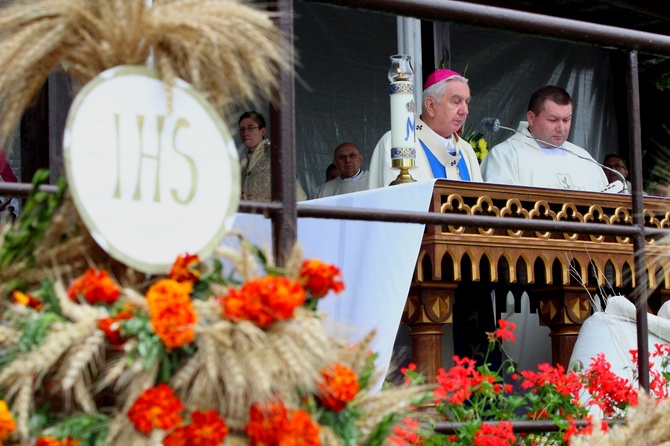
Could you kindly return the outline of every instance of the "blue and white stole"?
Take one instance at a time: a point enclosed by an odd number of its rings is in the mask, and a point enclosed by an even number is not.
[[[446,168],[428,148],[422,140],[418,140],[425,152],[429,162],[434,178],[447,178]],[[461,180],[467,181],[471,180],[467,164],[464,157],[458,148],[456,148],[459,159],[456,165]]]

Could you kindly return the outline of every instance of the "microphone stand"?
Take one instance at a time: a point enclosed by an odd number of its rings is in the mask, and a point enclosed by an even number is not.
[[[499,122],[496,122],[493,131],[497,131],[496,127],[508,130],[517,133],[553,148],[564,150],[569,153],[579,158],[590,162],[597,165],[602,168],[614,173],[619,177],[622,182],[623,186],[622,193],[629,193],[627,182],[624,176],[618,171],[605,165],[599,163],[591,158],[580,155],[570,150],[539,139],[521,132],[515,129],[504,126],[499,124]]]

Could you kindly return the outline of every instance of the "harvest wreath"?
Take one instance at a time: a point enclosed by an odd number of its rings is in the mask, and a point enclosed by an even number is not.
[[[369,393],[369,384],[376,379],[373,354],[368,350],[373,333],[352,347],[327,336],[322,327],[322,316],[315,310],[318,299],[344,288],[338,268],[315,260],[301,260],[298,249],[283,270],[275,267],[261,251],[242,240],[240,251],[222,248],[216,254],[231,266],[229,271],[218,259],[206,263],[189,254],[180,255],[167,276],[147,276],[120,265],[95,247],[69,201],[59,205],[64,189],[57,196],[36,192],[29,200],[21,220],[13,227],[4,226],[0,244],[2,311],[0,326],[0,397],[0,435],[7,444],[125,444],[206,445],[231,444],[381,444],[391,433],[393,427],[425,391],[420,387],[401,387],[375,394]]]

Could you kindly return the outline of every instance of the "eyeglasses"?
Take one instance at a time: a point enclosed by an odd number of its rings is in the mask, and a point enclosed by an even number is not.
[[[245,131],[250,133],[254,131],[260,127],[256,126],[249,125],[249,126],[239,128],[239,133],[241,134],[245,132]]]

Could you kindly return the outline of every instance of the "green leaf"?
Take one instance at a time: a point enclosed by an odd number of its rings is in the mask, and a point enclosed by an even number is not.
[[[37,313],[35,318],[24,320],[22,327],[22,331],[18,343],[18,350],[23,353],[31,351],[42,344],[47,337],[49,328],[53,323],[66,321],[60,315],[50,312],[45,312],[43,313]]]
[[[399,416],[394,413],[388,413],[377,426],[373,429],[364,445],[369,446],[377,446],[382,445],[387,438],[388,438],[392,431],[393,426],[398,422]]]
[[[45,169],[40,169],[35,174],[32,182],[33,188],[17,221],[4,236],[4,243],[0,244],[0,269],[21,260],[27,260],[29,264],[33,263],[35,249],[50,226],[52,217],[62,203],[65,192],[66,181],[62,178],[58,179],[58,191],[54,194],[39,191],[39,186],[48,182],[50,173]]]
[[[106,444],[105,442],[109,428],[109,418],[103,414],[96,414],[94,415],[87,415],[76,417],[70,417],[63,420],[60,424],[56,426],[54,437],[61,439],[68,437],[81,441],[80,446],[102,446]]]
[[[62,311],[60,306],[60,302],[58,297],[55,293],[53,286],[50,280],[43,280],[39,289],[33,293],[35,297],[39,298],[48,311],[61,315],[62,315]]]
[[[359,384],[361,390],[365,389],[369,386],[371,378],[374,374],[375,370],[375,362],[378,356],[378,353],[374,353],[366,358],[365,364],[363,370],[360,374],[358,378]]]
[[[334,431],[342,440],[345,446],[355,446],[358,444],[357,440],[360,434],[355,422],[360,418],[360,413],[354,408],[348,405],[345,409],[339,412],[334,412],[329,410],[325,410],[318,415],[318,419],[320,423],[331,427]]]

